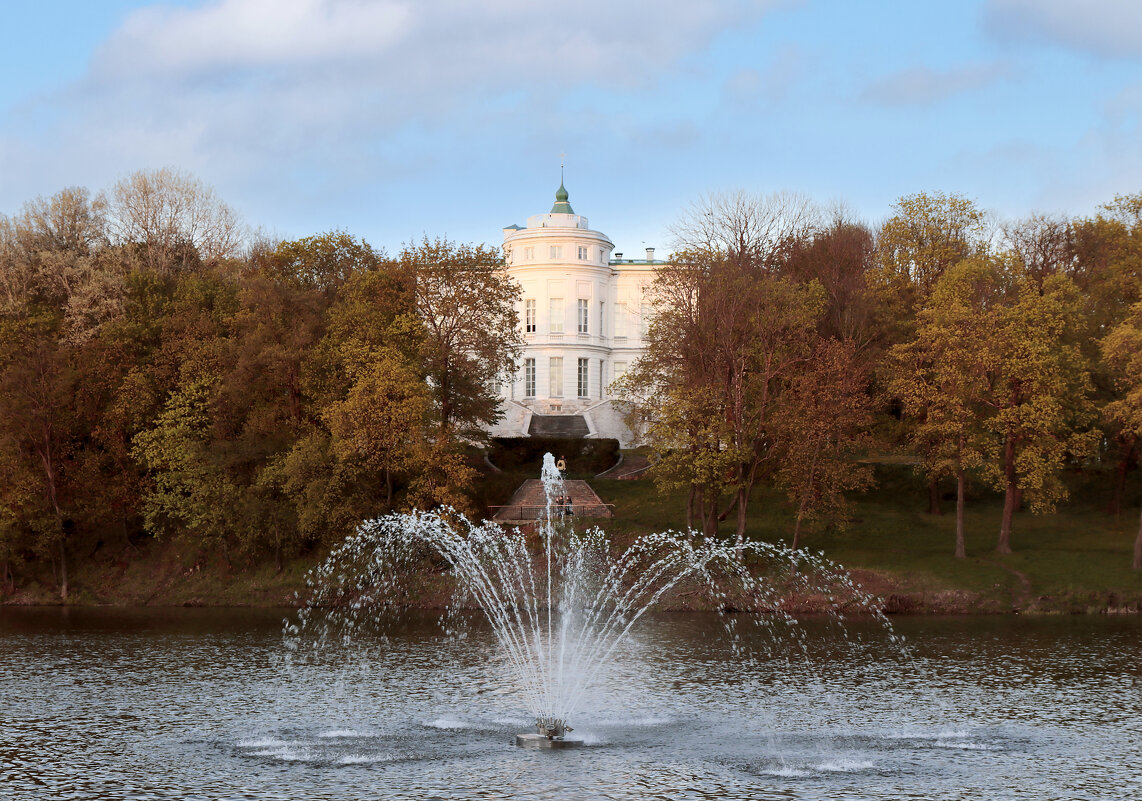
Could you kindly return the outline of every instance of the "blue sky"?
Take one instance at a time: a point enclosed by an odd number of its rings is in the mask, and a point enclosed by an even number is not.
[[[959,192],[1006,220],[1033,212],[1086,214],[1118,194],[1142,192],[1142,3],[1135,0],[712,0],[673,2],[478,0],[185,0],[159,3],[134,0],[4,0],[5,46],[0,52],[0,214],[16,214],[24,201],[77,184],[98,192],[138,169],[173,166],[202,178],[252,226],[289,238],[340,227],[390,251],[423,234],[499,244],[501,227],[549,209],[564,153],[571,204],[631,256],[647,245],[669,250],[669,226],[703,193],[732,190],[801,192],[824,206],[840,203],[873,225],[889,215],[896,197],[920,191]]]

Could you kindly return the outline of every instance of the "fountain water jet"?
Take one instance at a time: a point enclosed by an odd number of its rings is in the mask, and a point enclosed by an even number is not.
[[[806,607],[838,614],[849,609],[876,613],[876,602],[835,565],[820,556],[758,541],[738,545],[703,539],[695,532],[663,532],[641,536],[617,556],[606,534],[597,527],[579,533],[558,512],[564,485],[550,453],[544,457],[545,512],[538,524],[538,548],[521,529],[507,531],[492,522],[474,523],[453,512],[394,514],[361,524],[306,580],[312,593],[295,624],[286,624],[294,651],[305,634],[313,634],[313,644],[344,643],[384,620],[388,612],[416,603],[407,586],[439,562],[448,568],[455,585],[450,611],[477,607],[490,624],[512,674],[520,698],[536,720],[536,732],[516,736],[517,745],[560,748],[581,743],[565,736],[571,716],[641,617],[664,601],[724,612],[749,613],[749,619],[784,637],[770,638],[804,650],[803,635],[792,613]],[[740,616],[726,613],[721,619],[732,637]]]

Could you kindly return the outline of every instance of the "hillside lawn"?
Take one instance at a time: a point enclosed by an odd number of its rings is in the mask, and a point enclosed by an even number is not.
[[[909,465],[877,464],[877,488],[854,498],[850,516],[843,526],[818,526],[802,533],[803,546],[847,567],[865,587],[883,598],[890,613],[1089,613],[1142,611],[1142,571],[1130,570],[1133,540],[1138,528],[1138,475],[1132,472],[1125,505],[1118,518],[1105,513],[1110,485],[1108,476],[1075,473],[1067,477],[1072,496],[1052,515],[1017,514],[1013,536],[1013,555],[995,554],[1003,498],[985,487],[973,486],[967,502],[965,521],[968,559],[954,559],[954,487],[944,486],[944,515],[926,514],[927,486]],[[294,606],[303,590],[306,571],[323,555],[314,551],[287,561],[281,574],[270,564],[236,558],[229,564],[218,554],[206,555],[184,540],[130,544],[112,536],[78,563],[72,576],[72,605]],[[685,498],[660,494],[651,480],[607,480],[572,471],[569,477],[587,479],[604,501],[614,505],[615,519],[603,522],[617,548],[645,532],[684,528]],[[789,503],[778,491],[756,491],[749,508],[747,535],[752,539],[788,543],[793,523]],[[483,474],[476,496],[481,507],[505,503],[519,483],[538,474],[538,469]],[[10,604],[58,604],[49,574],[25,579]],[[732,520],[724,523],[718,536],[732,537]]]

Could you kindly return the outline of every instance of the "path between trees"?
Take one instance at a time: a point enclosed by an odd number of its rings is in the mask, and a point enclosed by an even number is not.
[[[1013,610],[1026,609],[1032,601],[1032,585],[1028,576],[1022,572],[993,560],[984,558],[980,560],[1012,575],[1019,581],[1020,589],[1012,588],[1011,592]]]
[[[497,508],[492,520],[507,523],[515,523],[535,521],[543,517],[546,501],[543,484],[539,479],[527,479],[519,486],[507,505]],[[592,518],[609,518],[613,516],[611,510],[598,496],[585,480],[566,480],[564,484],[564,494],[570,496],[570,511],[574,516]]]

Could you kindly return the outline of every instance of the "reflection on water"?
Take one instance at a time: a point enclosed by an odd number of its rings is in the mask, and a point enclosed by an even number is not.
[[[1142,798],[1142,621],[1137,618],[1048,618],[901,619],[894,622],[913,647],[911,662],[886,647],[880,627],[849,624],[857,649],[817,637],[812,671],[799,660],[774,660],[743,671],[708,616],[657,616],[630,645],[633,651],[585,707],[575,730],[590,746],[579,751],[533,752],[510,744],[531,722],[508,687],[489,635],[477,629],[462,641],[448,641],[429,620],[409,625],[366,659],[332,666],[283,664],[280,613],[255,610],[0,610],[0,798],[208,799],[481,798],[1003,799]]]

